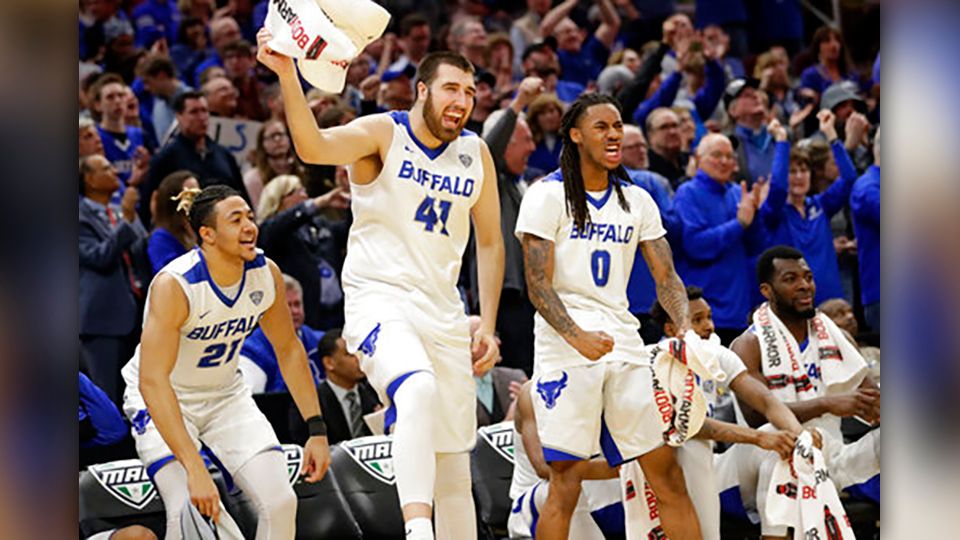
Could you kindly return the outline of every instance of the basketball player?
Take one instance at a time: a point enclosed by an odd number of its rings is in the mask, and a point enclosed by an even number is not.
[[[664,427],[654,404],[649,354],[644,349],[638,333],[639,322],[629,313],[626,287],[638,246],[651,270],[660,300],[681,331],[690,327],[685,287],[674,270],[671,251],[654,200],[641,188],[634,186],[621,163],[623,124],[617,103],[609,95],[587,94],[577,99],[562,118],[563,149],[560,168],[529,188],[522,203],[516,229],[524,251],[526,280],[531,301],[537,309],[535,320],[535,382],[539,398],[535,400],[538,431],[550,469],[550,492],[536,531],[543,538],[567,538],[571,518],[591,456],[600,447],[612,467],[637,458],[660,503],[663,528],[669,537],[675,540],[701,538],[698,522],[672,448],[663,444]]]
[[[698,434],[677,449],[677,459],[684,471],[688,491],[696,509],[704,540],[720,540],[720,505],[719,490],[714,469],[712,441],[751,444],[763,449],[778,453],[782,459],[790,459],[797,437],[803,429],[789,408],[773,395],[763,383],[748,375],[745,365],[733,351],[719,345],[719,338],[713,338],[715,329],[711,308],[699,287],[688,286],[686,290],[688,299],[691,327],[704,341],[715,341],[718,364],[726,376],[724,382],[700,379],[699,383],[707,402],[707,419]],[[721,387],[735,394],[739,403],[745,404],[762,415],[777,429],[761,430],[712,419]],[[652,319],[660,325],[667,338],[680,337],[677,327],[657,301],[651,310]],[[820,433],[812,430],[817,447],[821,446]],[[651,351],[659,345],[647,346]]]
[[[245,338],[259,324],[275,349],[283,376],[302,415],[311,427],[311,435],[304,448],[304,469],[310,482],[320,480],[328,467],[329,451],[319,403],[303,347],[293,329],[279,269],[256,248],[257,230],[250,207],[234,189],[216,184],[203,190],[186,190],[180,196],[200,246],[168,263],[153,280],[148,296],[141,343],[130,362],[121,370],[127,385],[123,409],[132,422],[137,451],[161,494],[167,513],[166,539],[180,539],[180,514],[190,501],[205,515],[221,523],[220,534],[240,531],[222,508],[216,488],[199,453],[202,442],[252,500],[258,512],[257,539],[294,538],[297,499],[287,479],[286,462],[273,429],[257,407],[237,367],[236,357]]]
[[[476,434],[474,374],[483,375],[500,356],[494,334],[504,263],[496,175],[490,152],[480,137],[463,129],[472,112],[476,90],[473,65],[462,56],[446,52],[429,54],[419,64],[416,80],[417,98],[411,110],[363,116],[343,126],[319,130],[306,102],[292,59],[269,49],[270,32],[260,30],[258,59],[278,74],[291,133],[299,157],[308,164],[351,165],[352,224],[342,278],[345,300],[345,323],[343,334],[349,353],[359,355],[362,368],[388,408],[384,423],[393,430],[393,453],[398,491],[408,538],[433,539],[431,519],[434,503],[438,538],[472,538],[476,535],[468,452],[474,445]],[[466,315],[455,285],[468,238],[472,216],[476,236],[481,324],[471,343]]]

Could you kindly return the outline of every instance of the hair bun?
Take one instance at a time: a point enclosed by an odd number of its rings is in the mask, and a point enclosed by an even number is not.
[[[198,188],[190,188],[188,187],[183,189],[175,196],[170,198],[172,200],[179,201],[176,209],[177,212],[183,212],[189,217],[190,210],[196,197],[200,194],[202,190]]]

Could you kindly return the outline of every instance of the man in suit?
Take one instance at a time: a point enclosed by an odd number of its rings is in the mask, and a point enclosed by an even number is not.
[[[484,375],[479,377],[475,376],[477,397],[476,412],[478,427],[486,426],[513,419],[517,397],[521,387],[528,379],[527,375],[520,369],[496,366]],[[471,337],[479,328],[481,321],[479,316],[474,315],[469,317]]]
[[[521,247],[513,232],[526,183],[523,177],[529,156],[536,149],[529,126],[519,116],[523,110],[543,89],[543,81],[536,77],[528,77],[521,82],[517,95],[484,137],[490,149],[497,172],[500,201],[501,226],[505,248],[505,266],[504,281],[497,318],[497,332],[504,344],[501,350],[504,355],[503,365],[521,369],[528,374],[532,374],[533,362],[533,321],[534,309],[527,296]],[[476,276],[476,261],[471,259],[471,275]],[[476,293],[476,279],[472,279],[474,298],[478,297]]]
[[[346,345],[341,336],[341,329],[331,329],[325,333],[318,345],[318,353],[321,358],[327,379],[318,386],[318,396],[327,426],[328,443],[332,445],[342,441],[373,434],[364,422],[363,416],[379,409],[381,405],[376,393],[366,380],[365,376],[359,367],[359,361],[357,357],[346,352]],[[296,414],[291,417],[291,432],[295,440],[306,440],[306,427]]]
[[[110,204],[111,195],[121,186],[115,167],[103,156],[95,153],[79,161],[79,260],[80,270],[79,293],[79,330],[81,346],[88,358],[91,379],[117,404],[121,401],[123,385],[119,370],[130,357],[138,337],[139,317],[147,281],[142,265],[147,233],[136,213],[139,194],[136,188],[129,187],[124,190],[120,205]]]

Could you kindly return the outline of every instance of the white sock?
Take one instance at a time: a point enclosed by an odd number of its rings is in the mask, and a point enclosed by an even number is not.
[[[431,519],[420,517],[422,518],[413,518],[405,523],[406,540],[434,540]]]

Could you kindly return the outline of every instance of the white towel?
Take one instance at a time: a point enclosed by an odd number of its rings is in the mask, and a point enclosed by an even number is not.
[[[761,355],[761,368],[771,392],[782,401],[787,403],[812,399],[820,395],[801,361],[800,348],[795,338],[773,312],[768,303],[764,303],[754,313],[753,320],[760,343]],[[821,379],[826,395],[853,390],[859,385],[866,373],[867,363],[832,320],[818,311],[808,324],[808,347],[816,350],[820,363]]]
[[[655,493],[646,481],[641,467],[637,459],[619,466],[619,474],[621,489],[621,499],[623,503],[625,518],[626,540],[642,540],[666,538],[661,525],[656,497]]]
[[[273,36],[268,44],[273,50],[296,59],[301,73],[306,80],[316,87],[326,92],[337,93],[341,92],[344,86],[347,69],[351,61],[359,52],[358,48],[342,30],[337,29],[315,0],[269,0],[268,11],[265,24]]]
[[[827,471],[822,452],[813,445],[813,439],[810,431],[804,431],[799,437],[790,462],[781,460],[775,466],[768,491],[765,512],[766,521],[772,525],[794,527],[794,540],[849,540],[855,538],[847,516],[838,496],[836,488]]]
[[[391,15],[387,10],[370,0],[316,0],[322,10],[337,28],[344,32],[357,48],[358,54],[363,51],[365,47],[382,35],[390,21]]]
[[[664,424],[664,440],[672,446],[678,446],[698,432],[702,426],[706,413],[706,401],[701,388],[696,383],[696,375],[705,380],[717,380],[722,382],[726,376],[719,364],[718,357],[719,340],[705,341],[692,331],[688,331],[682,339],[674,338],[662,341],[653,348],[652,381],[655,401]]]

